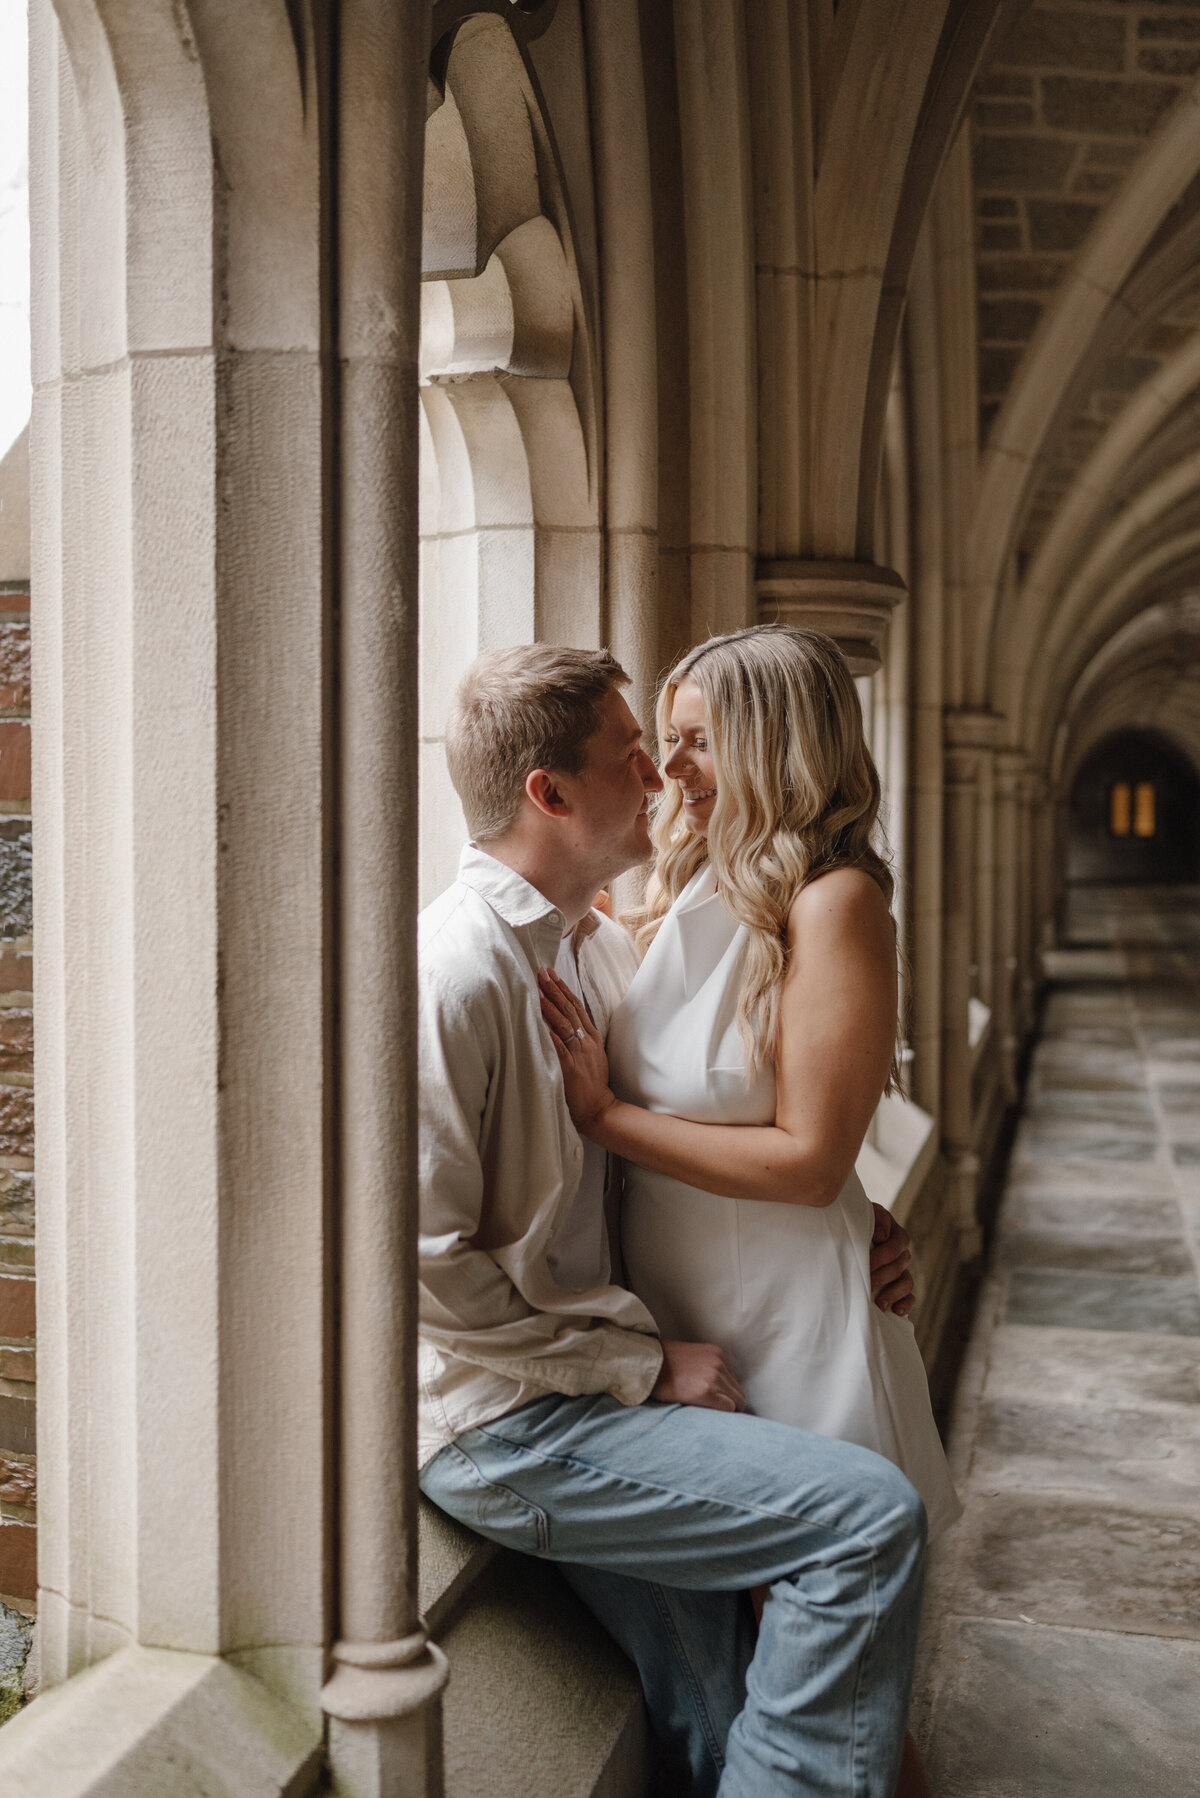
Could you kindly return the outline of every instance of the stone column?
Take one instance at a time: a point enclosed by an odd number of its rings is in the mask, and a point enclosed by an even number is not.
[[[1036,859],[1042,847],[1041,819],[1045,804],[1046,784],[1042,773],[1028,768],[1020,780],[1019,815],[1019,923],[1017,990],[1018,1031],[1023,1040],[1028,1036],[1034,1025],[1040,980],[1039,960],[1041,945],[1041,885]]]
[[[993,992],[993,1014],[1006,1099],[1011,1105],[1017,1098],[1017,1069],[1021,1046],[1017,989],[1021,891],[1019,857],[1020,827],[1020,786],[1026,763],[1023,751],[1005,746],[995,752],[995,918]]]
[[[417,378],[423,142],[429,14],[417,0],[343,0],[339,15],[336,167],[340,408],[338,644],[339,863],[338,954],[340,1271],[340,1625],[332,1675],[323,1690],[334,1790],[346,1798],[433,1798],[441,1791],[440,1691],[448,1672],[444,1656],[430,1644],[417,1607],[417,1487],[415,1469],[415,1257],[417,1222],[415,1013],[417,646]]]
[[[756,590],[759,620],[806,626],[830,634],[842,649],[855,676],[871,675],[881,667],[883,642],[895,606],[907,595],[906,585],[896,572],[867,563],[836,561],[775,560],[758,563]]]
[[[985,761],[995,741],[997,719],[985,711],[962,710],[946,712],[944,723],[945,755],[945,867],[943,893],[943,1070],[941,1115],[944,1153],[954,1200],[962,1260],[974,1259],[981,1251],[982,1241],[976,1211],[979,1164],[974,1142],[972,1058],[969,1036],[969,1001],[972,991],[979,885],[977,868],[980,843],[979,801]]]

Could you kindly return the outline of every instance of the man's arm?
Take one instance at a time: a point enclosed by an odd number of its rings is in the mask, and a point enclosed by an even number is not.
[[[531,1381],[568,1395],[609,1391],[627,1404],[646,1399],[661,1372],[662,1352],[656,1336],[602,1321],[541,1311],[527,1301],[494,1255],[474,1245],[484,1216],[486,1185],[479,1143],[492,1080],[487,1018],[473,1016],[465,999],[447,980],[425,977],[421,990],[419,1091],[421,1224],[419,1250],[420,1328],[424,1338],[449,1356],[490,1368],[516,1381]]]

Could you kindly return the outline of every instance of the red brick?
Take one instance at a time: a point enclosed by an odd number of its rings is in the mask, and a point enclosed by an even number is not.
[[[0,1274],[0,1338],[19,1339],[34,1337],[36,1328],[35,1281],[27,1277]]]
[[[37,1529],[31,1525],[4,1521],[0,1523],[0,1594],[23,1600],[34,1600],[37,1595]]]
[[[30,725],[17,721],[2,721],[0,725],[0,801],[28,800],[31,795],[31,770]]]
[[[10,952],[0,954],[0,994],[17,992],[28,993],[33,991],[33,961],[31,956],[19,956]]]
[[[36,1502],[36,1464],[30,1461],[16,1461],[0,1456],[0,1502],[23,1505],[32,1507]]]
[[[30,631],[28,622],[22,620],[0,623],[0,710],[27,709],[30,703]]]
[[[33,1074],[33,1012],[26,1010],[0,1011],[0,1078],[12,1073]]]
[[[33,1094],[31,1089],[0,1086],[0,1155],[11,1156],[32,1157],[34,1140]]]

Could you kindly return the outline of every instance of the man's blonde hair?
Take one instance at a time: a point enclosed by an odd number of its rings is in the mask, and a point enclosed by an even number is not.
[[[504,836],[520,814],[527,777],[537,768],[577,776],[585,764],[588,744],[600,726],[604,701],[610,691],[628,683],[628,676],[610,652],[538,644],[485,651],[468,668],[455,694],[444,738],[450,777],[459,796],[472,840],[483,844]]]

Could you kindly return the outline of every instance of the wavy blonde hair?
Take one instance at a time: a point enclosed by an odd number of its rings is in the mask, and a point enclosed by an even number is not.
[[[737,1021],[754,1072],[773,1059],[777,1045],[780,993],[787,962],[786,923],[791,904],[801,889],[819,875],[841,867],[861,868],[877,882],[890,906],[893,893],[892,871],[872,841],[880,802],[880,780],[865,741],[860,702],[845,658],[831,639],[813,630],[769,624],[713,638],[691,650],[666,677],[656,705],[660,755],[666,740],[676,689],[690,679],[703,695],[718,793],[705,838],[687,829],[679,783],[669,780],[655,806],[652,831],[657,856],[646,905],[625,917],[643,954],[673,902],[707,861],[712,863],[723,902],[751,932]],[[899,1072],[895,1063],[888,1083],[891,1089]]]

